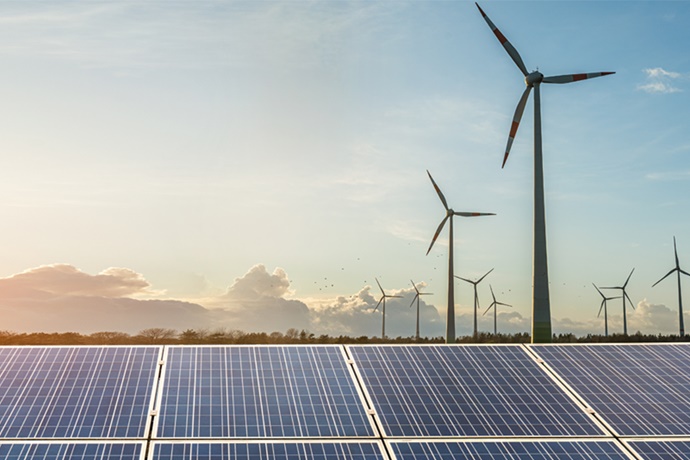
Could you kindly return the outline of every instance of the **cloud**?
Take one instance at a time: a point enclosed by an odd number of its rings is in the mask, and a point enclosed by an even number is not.
[[[666,70],[659,67],[655,68],[642,69],[647,76],[647,82],[643,84],[638,85],[637,89],[651,94],[658,93],[666,94],[680,92],[683,90],[671,84],[671,80],[676,80],[682,77],[681,73]]]

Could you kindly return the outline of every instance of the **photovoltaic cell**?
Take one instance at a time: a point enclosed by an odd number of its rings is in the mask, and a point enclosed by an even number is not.
[[[638,344],[608,345],[573,345],[569,346],[535,345],[530,346],[587,404],[621,436],[649,436],[690,435],[690,373],[687,368],[690,363],[690,344]]]
[[[628,455],[613,441],[483,441],[479,442],[471,441],[454,441],[400,442],[392,441],[388,443],[394,455],[394,460],[461,460],[465,459],[480,460],[626,460],[633,458]]]
[[[643,460],[686,460],[690,459],[690,440],[665,440],[661,441],[653,440],[637,440],[633,441],[625,441]]]
[[[363,400],[341,346],[244,346],[168,347],[162,387],[157,437],[162,438],[353,437],[372,437],[376,435],[371,417],[367,415]]]
[[[93,460],[142,460],[144,448],[144,443],[70,443],[62,442],[40,443],[0,443],[0,457],[4,460],[62,460],[66,459]]]
[[[534,436],[603,436],[604,432],[594,422],[539,366],[519,345],[511,346],[372,346],[348,346],[364,386],[383,428],[385,437],[480,437],[503,436],[513,437]]]
[[[386,459],[379,441],[368,442],[280,442],[272,443],[268,442],[246,443],[169,443],[157,442],[153,443],[153,453],[152,460],[186,460],[191,458],[195,459],[234,460],[382,460]]]
[[[141,438],[146,437],[160,351],[160,347],[0,347],[0,438],[7,439],[68,438]]]

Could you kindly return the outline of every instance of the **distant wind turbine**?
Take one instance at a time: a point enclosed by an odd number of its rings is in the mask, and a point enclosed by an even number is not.
[[[448,219],[450,221],[449,230],[449,251],[448,274],[448,301],[447,314],[446,337],[446,343],[455,343],[455,321],[454,304],[453,245],[453,216],[472,217],[494,215],[494,213],[462,212],[457,212],[447,206],[447,202],[443,194],[431,175],[427,169],[427,173],[446,211],[446,215],[437,228],[427,252],[428,255]]]
[[[684,324],[682,303],[681,284],[681,273],[690,276],[690,273],[687,272],[681,269],[679,264],[679,260],[676,247],[676,240],[674,235],[673,239],[674,243],[674,250],[675,260],[676,266],[663,277],[652,286],[653,287],[657,285],[661,281],[673,273],[674,271],[677,272],[678,293],[679,315],[679,325],[680,337],[683,337],[685,335],[684,330]]]
[[[384,340],[386,336],[385,333],[385,327],[386,305],[386,298],[401,298],[401,296],[395,295],[387,295],[384,291],[376,277],[375,280],[382,293],[382,297],[379,300],[374,310],[375,312],[382,303],[382,332],[381,336]]]
[[[634,268],[633,268],[625,282],[622,286],[608,287],[602,287],[602,289],[618,289],[622,291],[622,295],[621,296],[623,300],[623,320],[624,332],[623,330],[624,335],[627,335],[627,330],[626,307],[626,300],[628,301],[633,309],[635,308],[633,303],[630,299],[628,295],[625,290],[632,274],[634,272]]]
[[[533,255],[533,286],[532,343],[551,342],[552,337],[549,292],[544,197],[540,95],[540,83],[554,83],[558,84],[569,83],[612,74],[616,72],[604,72],[573,74],[546,77],[537,70],[529,73],[518,52],[493,23],[477,3],[475,3],[483,17],[508,54],[525,77],[524,81],[527,87],[522,95],[515,111],[504,156],[502,167],[505,165],[525,108],[526,103],[532,89],[534,89],[534,212]]]
[[[604,313],[605,325],[605,337],[608,337],[608,331],[607,308],[607,301],[615,299],[620,298],[620,296],[610,297],[606,297],[596,285],[593,282],[592,284],[600,295],[601,295],[602,299],[601,305],[597,317],[600,317],[603,308]]]
[[[420,337],[420,296],[425,295],[433,295],[433,293],[420,292],[416,286],[416,284],[411,279],[411,282],[416,293],[410,305],[411,308],[415,301],[415,299],[417,304],[416,319],[416,333],[415,337],[418,341]]]
[[[497,301],[492,288],[490,284],[490,290],[492,295],[493,301],[485,311],[483,315],[487,315],[486,314],[493,306],[494,310],[494,335],[498,334],[497,333],[497,306],[500,305],[509,307],[513,306],[505,303],[502,303]]]
[[[462,280],[467,282],[473,285],[474,291],[474,327],[473,336],[476,338],[478,334],[477,321],[477,316],[479,308],[480,309],[477,289],[477,285],[489,274],[493,271],[493,268],[487,272],[487,273],[477,280],[473,281],[469,279],[463,278],[456,275],[455,277]]]

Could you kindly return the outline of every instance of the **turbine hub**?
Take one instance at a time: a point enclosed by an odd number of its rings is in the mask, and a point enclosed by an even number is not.
[[[526,76],[525,79],[526,86],[531,87],[533,87],[535,83],[536,84],[540,83],[543,81],[544,75],[538,71],[534,71]]]
[[[452,208],[448,208],[450,209],[447,209],[447,217],[451,216],[455,213],[454,212]]]

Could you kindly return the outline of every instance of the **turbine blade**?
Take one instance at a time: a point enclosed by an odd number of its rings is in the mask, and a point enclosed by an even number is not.
[[[690,276],[690,273],[687,272],[681,269],[679,269],[680,272],[688,276]]]
[[[474,281],[461,277],[457,275],[453,275],[457,278],[472,284],[475,284]]]
[[[494,303],[496,303],[496,299],[491,285],[489,285],[490,287],[490,289]]]
[[[678,269],[675,268],[670,271],[664,276],[662,278],[652,285],[652,287],[654,287],[664,279],[670,275]]]
[[[418,296],[420,293],[420,292],[417,288],[415,283],[413,282],[415,281],[410,280],[412,284],[414,289]]]
[[[679,260],[677,252],[676,244],[676,240],[674,235],[673,239],[674,241],[674,251],[676,266],[677,268],[681,268],[679,266]]]
[[[444,207],[447,211],[449,209],[447,203],[447,202],[443,194],[431,175],[429,171],[427,170],[428,175]]]
[[[595,288],[600,294],[604,299],[605,297],[604,295],[601,291],[593,282],[592,284]]]
[[[509,307],[513,308],[511,307],[513,306],[505,303],[500,302],[496,302],[497,305],[500,305]]]
[[[517,51],[513,46],[493,23],[476,2],[475,4],[479,10],[485,20],[491,29],[511,58],[515,63],[523,74],[526,77],[528,73],[526,67]]]
[[[424,292],[420,292],[420,295],[433,295],[433,293]]]
[[[446,215],[438,227],[433,237],[430,245],[428,249],[426,254],[428,255],[440,233],[442,230],[446,222],[449,217],[450,216]]]
[[[419,297],[419,292],[418,294],[414,296],[411,303],[409,307],[413,307],[412,306],[417,298]]]
[[[505,166],[508,157],[522,117],[523,115],[527,100],[531,91],[532,87],[528,86],[523,93],[520,99],[516,108],[510,130],[503,161],[502,168]]]
[[[469,212],[455,212],[454,210],[453,214],[458,216],[465,217],[489,216],[496,215],[495,213],[489,213]]]
[[[477,281],[477,285],[479,283],[495,269],[493,268],[490,270]]]
[[[599,312],[598,313],[597,318],[600,317],[602,311],[606,301],[605,297],[603,301],[602,299],[602,301]]]
[[[624,291],[623,290],[625,298],[629,301],[632,308],[635,309],[635,305],[634,304],[628,295],[625,291]]]
[[[491,303],[493,304],[490,304],[488,308],[486,309],[482,315],[482,316],[486,315],[486,314],[491,308],[495,306],[495,303]]]
[[[402,298],[402,296],[396,295],[387,295],[384,297],[391,298]]]
[[[375,280],[383,295],[384,297],[385,295],[385,293],[381,285],[376,277],[375,276]]]
[[[561,84],[575,82],[579,81],[608,75],[615,74],[615,72],[595,72],[593,73],[569,74],[565,75],[551,76],[543,78],[543,83],[550,83]]]
[[[381,304],[385,297],[382,297],[377,304],[373,311],[376,311],[378,308],[380,304]]]
[[[633,268],[630,273],[623,286],[623,290],[627,285],[629,280],[635,269],[636,268]]]

